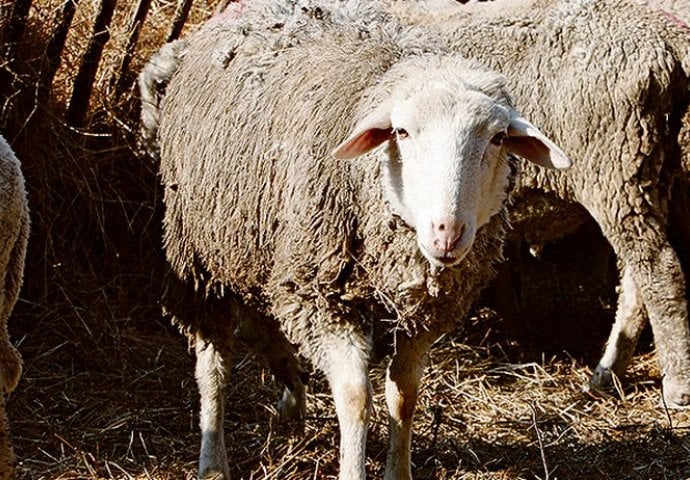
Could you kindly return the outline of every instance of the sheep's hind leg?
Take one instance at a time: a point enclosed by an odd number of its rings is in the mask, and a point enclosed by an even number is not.
[[[610,333],[605,350],[590,380],[590,386],[596,390],[607,391],[613,387],[613,375],[622,378],[633,356],[641,333],[647,322],[648,317],[638,288],[633,278],[632,268],[625,266],[622,274],[615,322]]]
[[[244,312],[235,332],[235,338],[249,345],[255,353],[265,359],[277,381],[285,387],[277,405],[278,417],[286,421],[302,419],[306,413],[306,385],[308,377],[308,370],[304,368],[293,345],[288,340],[280,329],[278,322],[272,318]]]
[[[284,386],[283,392],[277,404],[277,408],[279,419],[286,421],[297,421],[303,419],[306,414],[306,397],[307,393],[306,386],[308,373],[303,370],[299,365],[299,360],[294,356],[285,359],[285,364],[278,367],[272,366],[272,370],[277,377],[280,378]],[[284,369],[286,373],[277,373]]]
[[[200,412],[201,446],[199,460],[199,479],[206,480],[229,480],[230,478],[224,435],[224,391],[227,384],[230,368],[230,351],[229,346],[219,345],[202,338],[198,334],[195,345],[196,355],[196,369],[195,373],[200,395]]]
[[[372,391],[368,371],[368,362],[371,346],[364,336],[352,331],[337,336],[333,335],[323,340],[320,350],[320,356],[318,364],[325,372],[331,388],[340,428],[340,459],[339,480],[365,480],[366,439],[371,408]]]
[[[660,368],[663,378],[663,392],[665,403],[668,407],[685,407],[690,405],[690,328],[688,324],[688,309],[685,294],[685,280],[677,254],[663,233],[665,229],[651,216],[628,217],[634,224],[616,224],[616,228],[627,228],[627,230],[609,231],[602,225],[602,230],[610,241],[619,258],[631,270],[633,282],[639,287],[639,293],[651,323]]]
[[[651,255],[650,270],[644,269],[635,276],[636,283],[641,286],[641,290],[652,328],[660,368],[663,378],[663,395],[667,406],[676,408],[690,406],[690,327],[688,323],[688,309],[685,294],[685,281],[677,255],[669,244],[665,244]]]
[[[10,480],[15,478],[15,458],[11,442],[5,406],[5,399],[0,396],[0,479],[5,480]]]
[[[4,326],[0,326],[0,395],[13,391],[16,387],[21,376],[22,370],[22,361],[21,356],[16,348],[11,344],[7,330],[6,321]]]
[[[385,391],[389,417],[389,447],[386,466],[385,480],[411,480],[411,449],[412,423],[418,395],[419,387],[427,356],[428,349],[433,339],[431,335],[425,335],[412,338],[400,332],[396,337],[396,350],[388,367]]]

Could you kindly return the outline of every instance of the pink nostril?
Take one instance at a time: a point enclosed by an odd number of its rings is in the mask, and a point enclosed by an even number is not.
[[[465,224],[461,222],[453,220],[448,220],[436,223],[432,222],[432,228],[434,236],[433,244],[435,248],[442,250],[445,255],[456,248],[461,239],[465,229]]]

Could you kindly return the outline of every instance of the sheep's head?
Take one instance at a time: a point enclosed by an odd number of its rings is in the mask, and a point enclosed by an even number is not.
[[[444,70],[438,77],[434,71],[423,72],[427,80],[393,88],[390,98],[370,112],[355,128],[351,136],[334,151],[337,158],[354,158],[387,141],[388,151],[383,164],[384,188],[393,212],[416,230],[419,248],[432,265],[449,267],[460,262],[472,246],[477,230],[501,209],[506,196],[510,172],[506,156],[510,152],[547,168],[566,168],[571,164],[561,150],[512,108],[503,90],[504,80],[495,74],[480,71],[479,81],[472,83],[460,78],[448,76],[449,72]]]

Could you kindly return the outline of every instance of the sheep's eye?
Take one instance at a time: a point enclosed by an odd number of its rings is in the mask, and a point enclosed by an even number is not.
[[[396,129],[395,130],[395,134],[396,134],[398,138],[402,139],[410,137],[408,131],[402,128],[398,128]]]
[[[506,133],[504,132],[499,132],[493,136],[490,142],[494,145],[500,146],[503,142],[506,137]]]

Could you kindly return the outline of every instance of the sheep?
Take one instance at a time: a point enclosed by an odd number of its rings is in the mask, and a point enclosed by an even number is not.
[[[164,88],[176,70],[186,47],[186,40],[180,39],[168,43],[162,46],[159,51],[154,54],[140,74],[138,80],[141,105],[141,134],[137,139],[141,147],[141,153],[150,155],[157,159],[159,155],[156,139],[159,119],[159,104]]]
[[[592,167],[581,168],[566,181],[558,180],[562,175],[526,170],[522,173],[510,212],[515,237],[524,237],[538,251],[543,243],[556,240],[574,231],[588,219],[587,210],[603,228],[604,233],[621,258],[621,284],[616,321],[603,355],[589,383],[596,390],[606,390],[613,382],[613,375],[622,376],[631,359],[640,333],[648,317],[642,297],[671,295],[670,305],[676,312],[663,319],[663,306],[654,305],[652,323],[659,354],[659,361],[664,377],[664,400],[667,406],[680,407],[689,404],[687,305],[681,293],[684,280],[676,256],[664,231],[668,221],[669,191],[685,189],[686,185],[671,186],[680,173],[674,160],[667,161],[662,158],[680,148],[682,171],[690,179],[690,108],[682,120],[678,120],[678,110],[669,106],[673,96],[681,106],[688,96],[683,90],[687,68],[687,43],[684,4],[670,0],[655,2],[637,1],[638,5],[619,2],[597,6],[598,12],[590,12],[585,20],[576,18],[575,9],[593,9],[593,2],[564,2],[551,6],[542,1],[512,1],[508,8],[503,1],[485,5],[459,7],[453,0],[434,0],[415,2],[384,1],[387,10],[411,23],[426,23],[437,34],[441,31],[453,47],[518,73],[512,77],[518,101],[552,118],[560,117],[551,113],[564,108],[558,94],[538,68],[542,58],[551,58],[549,68],[564,78],[572,75],[583,89],[574,96],[575,122],[564,120],[554,133],[564,135],[570,124],[588,125],[587,107],[580,99],[584,93],[593,105],[611,103],[600,71],[598,88],[587,91],[587,73],[573,72],[567,58],[559,60],[560,50],[555,54],[535,49],[540,31],[544,38],[553,38],[561,31],[569,32],[560,41],[563,49],[570,48],[571,55],[587,55],[587,48],[578,49],[577,42],[587,42],[588,22],[593,22],[609,36],[597,40],[602,57],[606,59],[606,45],[611,43],[614,60],[627,42],[645,46],[638,52],[627,52],[626,57],[635,58],[659,79],[666,101],[660,109],[652,108],[643,115],[650,118],[638,123],[643,132],[651,124],[653,130],[643,133],[643,143],[653,144],[655,136],[665,139],[664,155],[642,153],[630,161],[630,173],[621,169],[611,178],[605,177],[606,187],[613,182],[612,194],[593,183],[594,195],[582,183]],[[606,215],[605,209],[625,206],[624,191],[647,210],[643,212],[628,208],[641,226],[638,238],[651,232],[653,240],[645,241],[647,258],[633,263],[635,239],[625,239],[627,230],[618,228],[616,218]],[[649,100],[657,81],[646,87],[647,70],[641,68],[627,77],[638,79],[638,86],[626,92],[623,86],[616,94],[626,109],[619,110],[615,120],[625,122],[626,111],[636,112],[637,96]],[[668,257],[669,273],[663,276],[659,292],[639,292],[638,284],[649,286],[654,273],[654,241]],[[605,131],[600,130],[593,147],[580,141],[579,149],[585,157],[589,151],[605,150],[609,141]],[[635,179],[626,186],[625,175],[629,180],[636,171],[642,173],[639,189],[652,191],[662,205],[645,200],[646,192],[634,192]],[[478,32],[483,32],[483,22],[489,22],[493,37],[501,38],[497,49]],[[644,21],[654,26],[650,31],[627,30],[631,18],[638,23]],[[667,113],[672,120],[671,131],[681,127],[677,142],[664,131]],[[650,161],[659,169],[648,181],[644,169]],[[531,101],[538,90],[552,93],[538,102]],[[619,23],[609,35],[607,13]],[[303,1],[300,6],[308,12],[319,1]],[[647,215],[663,227],[655,229],[644,220]],[[647,4],[660,6],[673,16],[648,8]],[[670,184],[653,187],[658,179],[668,178]],[[379,12],[369,17],[386,22],[386,16]],[[555,16],[546,25],[538,26],[539,20]],[[630,280],[635,275],[644,277],[642,281]],[[552,194],[560,198],[557,202],[548,199]],[[623,134],[632,125],[613,133]],[[657,58],[655,48],[665,53]],[[616,158],[615,151],[604,158]],[[542,42],[541,48],[552,50]],[[530,60],[537,67],[529,68]],[[580,204],[577,197],[586,198]]]
[[[304,31],[286,6],[284,18],[274,14],[269,28],[245,31],[237,41],[238,24],[252,18],[251,2],[238,22],[211,22],[187,40],[183,53],[169,50],[156,60],[175,64],[162,99],[150,94],[157,76],[141,73],[140,88],[148,90],[143,109],[160,109],[146,138],[156,138],[164,196],[164,250],[172,273],[163,303],[172,320],[190,337],[196,351],[196,376],[201,396],[199,478],[230,478],[223,435],[223,390],[228,378],[233,332],[243,316],[273,323],[329,380],[340,428],[340,480],[365,478],[365,445],[372,396],[368,368],[374,338],[384,331],[395,338],[385,388],[390,421],[386,479],[411,479],[410,454],[412,419],[427,348],[466,314],[500,259],[506,220],[505,199],[511,173],[508,151],[548,168],[567,168],[570,163],[564,152],[512,108],[502,76],[456,54],[427,52],[416,30],[388,25],[363,29],[358,22],[322,22],[317,29]]]
[[[17,300],[22,283],[24,266],[29,230],[29,222],[28,205],[23,176],[20,169],[20,163],[5,139],[0,134],[0,281],[2,286],[0,294],[0,387],[3,393],[9,393],[15,389],[20,378],[22,370],[22,361],[19,353],[9,340],[8,327],[8,319]],[[14,460],[7,424],[4,401],[0,401],[0,478],[7,479],[13,478]]]
[[[680,407],[690,405],[690,335],[684,277],[677,255],[666,236],[671,185],[688,170],[688,153],[683,154],[684,167],[678,160],[678,152],[689,152],[688,143],[678,145],[684,129],[682,117],[688,104],[688,77],[690,73],[690,44],[686,28],[643,2],[620,0],[601,2],[590,0],[548,2],[543,0],[512,1],[500,0],[482,5],[455,6],[381,0],[382,7],[406,22],[425,25],[436,35],[443,37],[454,51],[477,59],[509,75],[509,83],[517,105],[537,121],[577,159],[576,167],[566,172],[540,171],[527,167],[519,174],[514,194],[517,200],[534,190],[550,193],[565,201],[581,204],[598,224],[620,260],[621,286],[615,323],[607,347],[592,376],[591,386],[604,389],[611,384],[613,375],[623,376],[647,317],[651,322],[663,378],[663,397],[668,406]],[[568,233],[568,229],[541,232],[552,240]]]
[[[690,35],[690,3],[685,1],[677,0],[648,0],[649,5],[656,8],[659,12],[680,29]],[[679,135],[679,143],[681,146],[681,162],[688,181],[690,181],[690,109],[689,107],[682,121],[681,133]]]
[[[690,21],[690,5],[688,2],[681,0],[648,0],[650,5],[658,7],[663,12],[671,16],[671,20],[677,23],[682,28],[689,29],[688,25]]]

